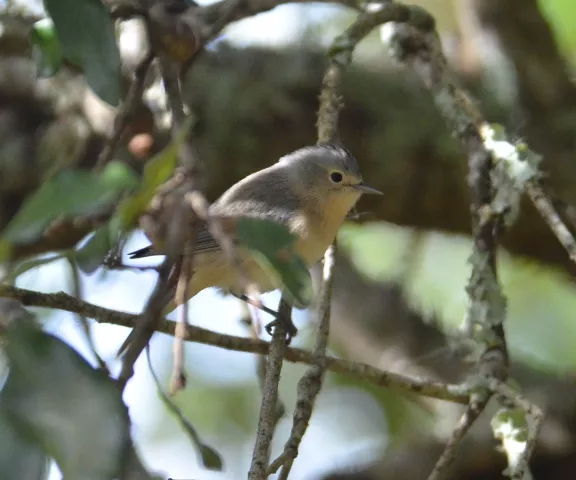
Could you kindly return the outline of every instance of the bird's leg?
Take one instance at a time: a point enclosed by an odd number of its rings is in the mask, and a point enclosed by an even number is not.
[[[239,294],[232,292],[227,292],[239,299],[249,304],[254,306],[262,311],[275,317],[275,319],[264,326],[267,333],[272,336],[273,334],[273,330],[278,321],[282,323],[287,332],[287,344],[290,344],[292,338],[297,334],[298,330],[292,321],[291,316],[291,305],[287,303],[281,302],[277,312],[262,304],[258,305],[245,294]]]
[[[232,292],[226,292],[237,298],[259,309],[264,312],[269,314],[275,317],[278,315],[278,312],[262,304],[258,305],[255,301],[251,299],[247,295],[243,294],[239,294]]]

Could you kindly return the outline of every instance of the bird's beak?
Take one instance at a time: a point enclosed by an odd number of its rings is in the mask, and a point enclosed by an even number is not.
[[[359,183],[351,186],[353,187],[353,188],[363,193],[364,194],[373,194],[382,195],[383,193],[363,183]]]

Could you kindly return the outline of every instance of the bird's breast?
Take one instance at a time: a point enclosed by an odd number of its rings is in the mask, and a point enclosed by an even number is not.
[[[298,238],[295,244],[295,251],[303,260],[308,267],[311,267],[322,258],[327,249],[334,240],[342,223],[344,216],[340,219],[328,219],[329,221],[323,220],[310,216],[306,222],[306,228],[300,228],[297,234]]]

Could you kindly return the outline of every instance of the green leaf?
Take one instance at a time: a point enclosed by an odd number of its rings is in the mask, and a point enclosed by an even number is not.
[[[188,118],[184,123],[182,128],[167,147],[148,161],[144,169],[142,181],[139,189],[133,194],[123,200],[118,209],[118,213],[122,226],[127,229],[133,226],[136,222],[140,214],[145,210],[155,194],[158,187],[168,180],[172,175],[177,165],[178,159],[178,152],[183,142],[187,139],[192,123],[192,119]]]
[[[0,468],[3,478],[14,479],[45,480],[48,475],[48,458],[44,452],[36,445],[32,443],[19,433],[13,424],[10,417],[5,410],[4,402],[0,396]]]
[[[44,0],[45,7],[53,21],[61,47],[62,55],[71,62],[83,68],[88,85],[102,100],[114,106],[119,105],[121,98],[121,60],[115,36],[114,28],[106,9],[100,0]]]
[[[103,262],[106,256],[112,247],[109,229],[109,225],[105,225],[97,230],[87,242],[75,252],[75,258],[79,269],[87,274],[93,273]]]
[[[51,263],[55,261],[64,258],[62,254],[48,256],[26,260],[18,264],[12,269],[9,272],[2,280],[10,282],[16,279],[16,278],[29,270]]]
[[[114,202],[122,191],[130,189],[137,183],[137,179],[133,172],[120,162],[110,162],[101,174],[79,170],[63,170],[57,173],[40,187],[25,203],[8,225],[2,235],[2,239],[19,244],[23,244],[36,240],[43,232],[47,225],[59,216],[70,217],[91,213]]]
[[[236,221],[236,236],[239,242],[244,245],[255,253],[255,258],[265,266],[271,267],[279,276],[285,288],[295,302],[296,306],[308,306],[312,299],[313,294],[311,278],[308,270],[302,259],[296,254],[293,248],[296,237],[284,226],[274,222],[249,218],[242,218]]]
[[[33,57],[36,62],[38,75],[40,78],[50,77],[57,73],[61,66],[62,62],[62,56],[60,46],[54,25],[51,19],[47,18],[38,21],[33,26],[31,33],[31,38],[33,46]]]
[[[5,349],[10,367],[8,378],[0,395],[5,411],[18,432],[56,461],[65,479],[104,479],[120,477],[124,458],[131,445],[129,420],[120,389],[101,371],[94,369],[72,348],[57,338],[42,331],[35,324],[31,315],[22,309],[24,313],[10,323],[5,332]]]

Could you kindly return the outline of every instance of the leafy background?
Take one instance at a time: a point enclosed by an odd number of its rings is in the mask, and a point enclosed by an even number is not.
[[[176,478],[229,479],[243,478],[248,468],[259,404],[255,356],[225,351],[208,346],[191,344],[186,349],[187,369],[190,379],[188,388],[177,395],[175,401],[202,436],[204,442],[216,448],[224,460],[225,472],[209,472],[200,467],[196,451],[159,398],[144,358],[136,363],[136,375],[124,394],[133,423],[133,433],[139,450],[151,468]],[[431,232],[422,235],[419,250],[410,259],[410,272],[407,276],[405,260],[410,230],[384,223],[361,226],[348,225],[340,232],[341,243],[359,270],[375,281],[395,281],[402,285],[409,303],[448,332],[457,329],[466,307],[464,286],[468,273],[469,238]],[[294,480],[316,479],[321,473],[346,465],[362,465],[377,457],[388,443],[394,441],[408,424],[421,422],[421,411],[410,406],[398,396],[334,374],[329,374],[293,471]],[[512,358],[547,372],[560,375],[573,372],[576,365],[576,326],[570,316],[576,306],[575,288],[563,273],[501,251],[501,277],[509,303],[508,331]],[[226,29],[223,39],[245,46],[257,44],[280,49],[305,43],[327,46],[331,37],[350,22],[350,16],[330,6],[281,6],[280,8]],[[140,311],[154,282],[154,274],[145,272],[99,272],[81,277],[85,300],[108,307],[133,312]],[[247,336],[246,328],[240,321],[243,311],[236,300],[225,298],[213,291],[204,291],[191,302],[190,315],[196,324],[218,331]],[[541,4],[568,59],[572,61],[576,50],[576,4],[569,0],[540,0]],[[57,259],[18,276],[15,285],[36,290],[74,292],[66,259]],[[95,364],[73,315],[33,308],[51,332],[72,346],[91,363]],[[93,325],[96,348],[115,372],[119,368],[114,355],[128,332],[121,327]],[[418,1],[438,18],[440,31],[447,36],[455,31],[459,14],[458,1]],[[168,383],[171,360],[171,338],[157,333],[151,345],[152,362],[163,383]],[[295,385],[303,371],[303,367],[286,364],[280,388],[281,396],[289,411],[295,403]],[[302,333],[295,341],[295,346],[310,346],[309,313],[302,311],[295,316]],[[376,33],[362,45],[357,61],[369,61],[380,47]],[[279,452],[289,431],[291,418],[280,421],[272,455]],[[79,45],[79,52],[62,52],[78,64],[95,59]],[[147,241],[139,232],[129,237],[126,252],[142,247]],[[71,206],[78,206],[84,193],[66,189]],[[125,187],[130,175],[122,176],[122,182],[111,182],[111,194],[118,186]],[[105,89],[109,103],[116,103],[120,93]],[[279,299],[276,292],[264,298],[271,307]],[[114,70],[116,60],[105,58]],[[51,478],[59,478],[53,465]],[[40,227],[27,220],[29,229]],[[339,353],[338,345],[332,345],[333,353]],[[64,181],[56,176],[52,182]]]

